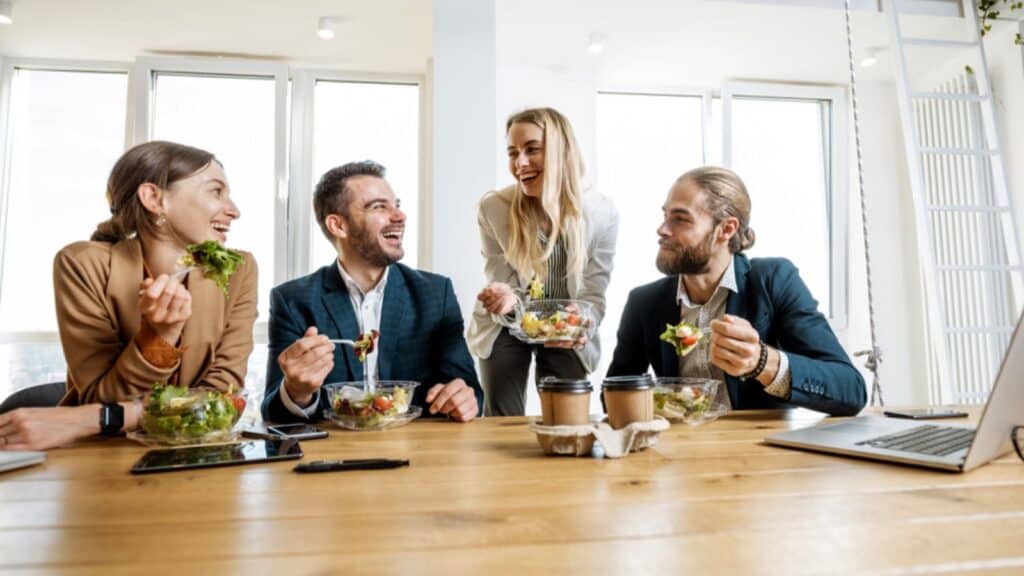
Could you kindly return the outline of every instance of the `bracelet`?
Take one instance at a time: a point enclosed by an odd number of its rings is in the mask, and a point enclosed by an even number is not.
[[[760,341],[760,353],[758,362],[755,368],[746,374],[739,376],[740,381],[744,381],[755,378],[765,369],[767,362],[767,345],[762,341]]]

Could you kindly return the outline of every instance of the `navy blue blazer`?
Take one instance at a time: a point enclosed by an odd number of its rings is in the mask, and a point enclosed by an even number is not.
[[[852,364],[793,264],[784,258],[762,258],[750,260],[743,254],[735,254],[734,263],[738,292],[729,294],[725,312],[748,320],[765,343],[785,352],[788,356],[791,375],[791,394],[788,401],[766,393],[760,383],[752,379],[744,382],[726,374],[726,382],[733,409],[778,408],[795,405],[835,415],[852,415],[858,413],[866,403],[865,381]],[[677,299],[678,276],[671,276],[631,290],[621,319],[613,359],[608,371],[609,376],[644,374],[650,365],[658,376],[679,376],[679,363],[674,347],[658,339],[667,324],[678,324],[681,312]]]
[[[401,264],[392,264],[384,293],[378,345],[379,376],[381,380],[408,380],[421,382],[413,397],[413,403],[427,409],[425,398],[429,387],[461,377],[474,391],[482,413],[482,390],[464,337],[463,320],[450,279],[436,274],[415,270]],[[358,324],[348,291],[335,262],[309,275],[285,283],[271,290],[269,329],[269,351],[262,413],[265,420],[276,422],[301,421],[283,405],[279,392],[283,375],[276,358],[311,326],[332,338],[354,339],[359,333]],[[363,366],[350,346],[336,346],[335,366],[324,382],[355,381],[364,379]],[[320,408],[328,407],[327,393],[320,393]],[[313,419],[321,418],[322,410],[318,410]]]

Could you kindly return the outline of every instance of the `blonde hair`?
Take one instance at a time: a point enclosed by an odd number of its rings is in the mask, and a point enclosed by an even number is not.
[[[524,110],[509,117],[506,124],[506,134],[515,123],[531,123],[541,128],[544,138],[544,163],[542,189],[539,205],[530,197],[526,195],[521,183],[517,183],[510,205],[510,240],[506,255],[508,262],[523,277],[529,278],[534,275],[547,281],[547,261],[554,250],[560,236],[565,239],[567,262],[566,275],[581,281],[586,258],[584,243],[584,224],[582,202],[582,179],[584,164],[571,126],[566,116],[551,108],[534,108]],[[537,237],[542,215],[549,219],[552,227],[545,246],[540,246]]]
[[[746,186],[737,174],[725,168],[710,166],[706,166],[689,171],[678,178],[677,183],[688,179],[704,192],[708,210],[711,214],[715,225],[729,217],[735,217],[739,223],[737,231],[729,240],[729,249],[732,254],[751,248],[755,242],[755,233],[749,226],[751,203]]]

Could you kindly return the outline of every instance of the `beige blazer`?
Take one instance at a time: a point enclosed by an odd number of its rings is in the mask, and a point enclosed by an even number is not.
[[[179,364],[165,369],[154,366],[145,359],[133,340],[140,327],[141,317],[138,307],[139,286],[144,277],[141,245],[137,237],[113,244],[98,242],[76,242],[60,250],[54,259],[54,288],[59,332],[67,366],[67,393],[61,403],[66,405],[125,400],[150,390],[154,383],[168,381],[176,371],[179,385],[212,387],[223,390],[243,388],[248,359],[253,347],[253,327],[257,314],[257,266],[250,253],[244,253],[245,261],[232,276],[226,298],[217,286],[198,271],[189,273],[187,285],[192,297],[192,314],[183,329],[181,344],[183,351]]]
[[[598,326],[605,315],[606,301],[605,294],[613,267],[618,230],[618,213],[611,200],[594,191],[586,191],[583,198],[585,244],[587,253],[582,279],[569,277],[568,290],[572,298],[590,302],[594,305]],[[530,279],[520,277],[505,258],[509,237],[509,215],[512,197],[516,192],[514,185],[498,191],[488,192],[480,201],[478,218],[487,282],[505,282],[515,288],[526,289]],[[472,353],[479,358],[488,358],[501,328],[477,300],[467,335],[468,344]],[[577,352],[588,373],[596,369],[600,358],[600,339],[596,333],[586,346]]]

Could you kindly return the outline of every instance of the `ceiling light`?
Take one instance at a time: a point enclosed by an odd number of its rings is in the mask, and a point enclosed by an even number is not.
[[[322,39],[332,39],[336,36],[334,30],[335,24],[335,19],[330,17],[320,17],[318,25],[318,36]]]
[[[13,1],[0,1],[0,24],[9,24],[13,23]]]
[[[587,46],[586,47],[587,52],[597,55],[603,52],[604,46],[604,38],[603,34],[597,33],[591,33],[589,37]]]

